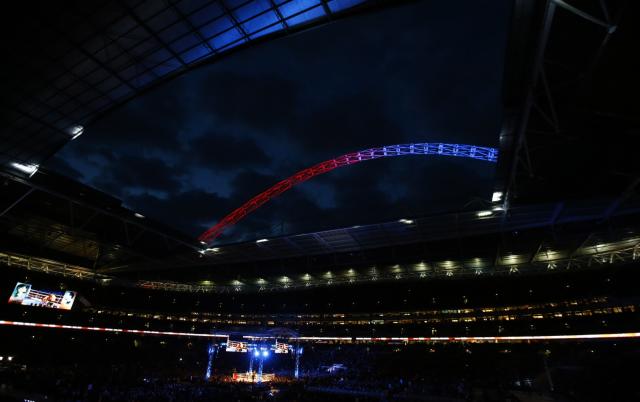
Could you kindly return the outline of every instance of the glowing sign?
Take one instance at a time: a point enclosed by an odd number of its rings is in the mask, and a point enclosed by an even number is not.
[[[267,382],[273,381],[275,378],[275,374],[271,373],[264,373],[259,376],[255,372],[239,373],[232,373],[232,381],[237,382],[246,382],[250,383]]]
[[[76,291],[67,291],[63,292],[59,291],[39,290],[32,288],[31,284],[18,282],[15,287],[9,299],[9,303],[20,304],[26,306],[32,306],[43,307],[66,310],[71,310],[73,304],[76,297]]]
[[[289,345],[285,343],[281,343],[276,341],[275,347],[274,348],[274,352],[277,353],[289,353]]]
[[[225,351],[230,352],[240,352],[244,353],[248,352],[248,344],[244,342],[232,341],[231,340],[227,343]]]

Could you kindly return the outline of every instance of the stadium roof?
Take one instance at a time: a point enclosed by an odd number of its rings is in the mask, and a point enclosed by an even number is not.
[[[639,30],[634,21],[638,11],[636,2],[614,1],[590,1],[576,2],[576,7],[563,0],[550,0],[542,2],[515,1],[504,85],[505,114],[500,139],[500,156],[495,189],[503,194],[508,203],[549,201],[566,198],[585,198],[597,195],[617,196],[622,199],[637,192],[640,174],[635,163],[635,140],[639,131],[635,95],[640,88],[640,83],[634,71],[637,67],[628,56]]]
[[[492,274],[506,274],[515,266],[523,273],[545,271],[550,263],[589,267],[591,259],[601,264],[600,259],[615,255],[613,262],[638,257],[640,222],[640,199],[633,196],[619,203],[617,199],[602,199],[515,206],[508,211],[498,208],[421,217],[408,217],[396,221],[278,237],[208,248],[120,205],[118,200],[54,174],[44,174],[32,180],[8,181],[3,184],[4,194],[10,195],[15,201],[0,212],[0,221],[3,237],[2,262],[35,270],[115,283],[180,290],[200,289],[204,291],[234,289],[238,283],[255,285],[255,280],[266,280],[261,286],[281,288],[283,277],[299,279],[302,272],[316,279],[315,285],[377,279],[384,280],[420,278],[416,266],[430,267],[430,276],[473,273],[480,267]],[[329,279],[322,277],[328,268],[337,275]],[[301,284],[293,280],[284,284],[292,288]],[[369,270],[373,265],[380,271],[373,276]],[[350,277],[349,266],[359,275]]]
[[[12,56],[4,62],[0,83],[3,93],[0,140],[0,169],[16,172],[16,162],[28,168],[41,163],[82,132],[83,127],[108,111],[154,86],[206,62],[214,61],[234,50],[281,35],[285,35],[347,15],[392,2],[388,1],[346,0],[182,0],[157,1],[124,0],[119,1],[63,2],[22,2],[5,15],[4,27],[11,31],[2,33],[3,52]]]
[[[73,135],[72,127],[87,124],[110,109],[177,74],[231,50],[277,34],[284,34],[361,8],[358,1],[273,1],[235,2],[126,2],[56,6],[64,9],[59,20],[47,19],[47,8],[24,16],[24,38],[16,41],[14,62],[7,65],[2,85],[7,95],[3,104],[0,162],[4,179],[0,213],[5,251],[86,267],[96,275],[134,270],[146,275],[149,268],[219,267],[271,260],[296,262],[295,257],[353,255],[369,250],[397,250],[399,246],[465,238],[492,233],[490,251],[504,242],[500,234],[540,227],[553,231],[562,224],[585,222],[582,241],[572,241],[570,249],[577,250],[598,243],[593,231],[621,217],[616,228],[624,232],[626,219],[635,222],[639,209],[637,190],[640,181],[635,156],[638,127],[627,100],[635,85],[628,78],[637,74],[625,61],[634,27],[623,19],[623,7],[616,1],[586,3],[583,10],[572,9],[563,1],[532,2],[515,1],[505,80],[505,114],[496,188],[508,202],[488,205],[484,217],[474,211],[427,217],[410,217],[397,221],[227,245],[201,253],[203,247],[194,240],[125,209],[118,200],[47,171],[29,178],[8,168],[10,162],[37,163],[51,155]],[[533,248],[543,244],[549,233],[536,234]],[[42,36],[28,33],[36,25],[49,33]],[[567,38],[567,32],[582,36],[579,44]],[[616,51],[607,59],[602,56],[612,45]],[[611,91],[621,91],[620,99],[610,99]],[[70,34],[61,35],[64,26],[73,26]],[[362,2],[368,6],[391,2]],[[192,41],[192,45],[181,47],[181,41]],[[297,11],[285,10],[297,4]]]
[[[640,205],[635,205],[635,213],[603,222],[595,210],[578,206],[574,212],[583,211],[582,222],[557,221],[553,226],[529,228],[482,232],[472,235],[407,244],[389,244],[373,249],[360,249],[356,252],[338,252],[323,255],[303,254],[296,258],[286,254],[286,250],[273,248],[265,258],[272,259],[260,261],[260,255],[247,262],[246,254],[258,248],[249,244],[210,251],[218,256],[217,265],[210,269],[207,259],[184,255],[181,263],[175,259],[149,266],[134,264],[130,268],[136,272],[124,272],[120,269],[97,269],[14,252],[0,252],[0,263],[55,275],[92,281],[102,285],[116,285],[176,291],[201,292],[278,291],[320,286],[349,285],[368,282],[429,280],[439,278],[465,278],[477,276],[514,276],[588,270],[606,266],[627,264],[640,258],[640,213]],[[243,250],[242,263],[233,260],[240,255],[239,249]],[[275,239],[273,243],[280,244],[291,239]],[[303,236],[322,236],[328,233],[317,233]]]

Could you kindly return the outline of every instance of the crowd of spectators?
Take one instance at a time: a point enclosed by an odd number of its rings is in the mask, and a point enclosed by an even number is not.
[[[276,373],[276,381],[263,384],[236,383],[231,381],[233,372],[245,372],[248,368],[248,354],[219,351],[214,361],[211,380],[205,381],[209,341],[169,338],[42,331],[37,333],[24,329],[1,330],[0,356],[6,356],[0,363],[0,400],[93,401],[107,402],[124,401],[333,401],[430,401],[434,402],[532,400],[564,401],[640,400],[640,393],[634,389],[633,373],[640,359],[640,348],[632,341],[532,344],[359,344],[305,344],[299,362],[299,379],[294,379],[295,357],[289,354],[271,356],[264,364],[264,373]]]

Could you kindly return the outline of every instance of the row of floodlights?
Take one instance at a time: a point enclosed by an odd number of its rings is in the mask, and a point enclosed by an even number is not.
[[[476,215],[481,218],[493,216],[495,212],[502,211],[504,208],[497,206],[490,210],[477,211]],[[208,247],[199,251],[202,254],[210,253],[214,253],[220,251],[220,248],[216,247],[210,248]],[[397,221],[404,224],[410,225],[415,223],[415,221],[411,219],[402,218]],[[254,241],[256,244],[265,243],[270,240],[266,238],[262,238]],[[202,246],[207,246],[207,242],[201,242]],[[360,226],[354,226],[355,229]]]
[[[329,271],[319,276],[312,276],[308,273],[302,275],[299,279],[305,283],[310,281],[339,279],[345,277],[348,279],[360,277],[361,274],[365,274],[367,278],[378,279],[378,273],[396,274],[396,279],[401,279],[405,274],[418,273],[423,277],[426,277],[425,272],[430,265],[434,265],[445,270],[446,276],[453,276],[453,268],[470,267],[478,275],[483,273],[483,269],[488,268],[488,259],[476,257],[465,261],[457,261],[447,260],[429,264],[422,262],[413,265],[414,270],[409,270],[407,266],[403,267],[397,264],[389,269],[382,269],[379,271],[374,267],[370,268],[367,274],[362,271],[358,272],[352,268],[340,273]],[[566,251],[547,249],[536,254],[536,261],[549,263],[547,268],[552,269],[556,267],[555,260],[566,258]],[[508,254],[500,257],[502,265],[511,265],[510,272],[517,272],[517,266],[522,263],[531,259],[529,255]],[[588,248],[592,248],[598,253],[607,251],[613,247],[618,246],[624,243],[632,243],[640,240],[637,238],[632,238],[621,242],[607,243],[597,244]],[[287,276],[283,276],[275,280],[284,284],[290,284],[298,282],[296,279]],[[273,283],[262,278],[258,278],[254,283],[258,285],[265,285]],[[238,280],[231,281],[232,286],[242,286],[247,284]],[[200,282],[203,285],[215,285],[209,280]]]
[[[480,218],[484,218],[492,216],[497,212],[504,211],[504,207],[496,205],[490,210],[484,210],[476,212],[476,216]],[[502,201],[503,196],[503,192],[499,191],[495,191],[492,195],[492,203],[497,203]],[[414,220],[403,218],[398,220],[400,223],[409,224],[413,224]]]
[[[504,207],[499,204],[503,199],[503,192],[499,191],[493,192],[491,202],[495,205],[489,210],[484,210],[476,212],[476,216],[479,218],[485,218],[493,216],[497,212],[504,211]]]
[[[9,164],[11,167],[21,173],[31,177],[39,170],[40,164],[31,163],[13,162]],[[65,131],[69,136],[69,141],[74,140],[84,133],[84,127],[81,125],[75,125],[70,127]]]

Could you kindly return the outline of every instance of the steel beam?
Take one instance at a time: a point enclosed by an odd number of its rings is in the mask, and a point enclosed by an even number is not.
[[[535,98],[535,90],[539,77],[549,36],[555,13],[556,7],[554,1],[547,1],[541,28],[538,35],[537,46],[534,58],[526,96],[517,130],[513,152],[513,157],[503,192],[505,210],[509,207],[511,198],[513,195],[520,156],[520,152],[526,142],[526,135],[529,119]]]
[[[29,188],[28,190],[12,203],[1,212],[0,213],[0,217],[4,216],[4,215],[10,211],[21,202],[29,195],[36,190],[33,188]]]
[[[0,176],[25,185],[31,188],[51,195],[58,198],[72,202],[75,204],[98,213],[127,223],[137,227],[145,229],[145,231],[152,233],[161,237],[166,237],[177,243],[195,251],[199,251],[201,248],[194,243],[190,243],[186,241],[164,233],[149,227],[141,223],[139,219],[125,217],[115,213],[93,205],[83,200],[80,200],[47,187],[2,171],[0,171]]]
[[[584,19],[597,25],[601,26],[608,30],[612,27],[608,23],[597,18],[573,6],[562,0],[553,0],[553,3],[566,10]]]
[[[0,251],[0,262],[8,266],[18,266],[25,269],[95,281],[101,284],[116,284],[129,287],[184,292],[226,293],[231,292],[250,292],[301,289],[311,287],[346,285],[353,283],[366,283],[374,280],[367,270],[361,271],[355,275],[347,276],[337,272],[329,282],[321,276],[315,276],[311,279],[298,280],[294,279],[283,283],[274,278],[258,285],[254,279],[244,280],[243,285],[229,284],[204,285],[192,283],[164,281],[129,280],[94,272],[87,268],[29,256]],[[522,263],[504,263],[497,260],[492,264],[482,267],[483,275],[494,276],[540,274],[549,273],[549,264],[554,264],[554,271],[572,269],[594,269],[614,264],[627,264],[639,259],[640,238],[630,239],[605,244],[602,251],[586,246],[586,242],[592,237],[591,233],[581,245],[574,249],[562,250],[561,257],[536,261],[535,258]],[[476,267],[464,266],[463,262],[457,261],[453,269],[440,269],[431,271],[428,276],[422,276],[423,271],[411,270],[411,264],[401,265],[403,281],[422,281],[437,278],[470,278],[476,276]],[[377,269],[375,281],[399,281],[396,271],[388,268]],[[428,266],[436,266],[431,261]]]

